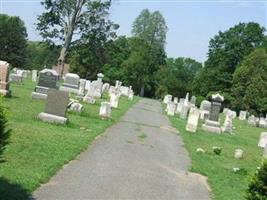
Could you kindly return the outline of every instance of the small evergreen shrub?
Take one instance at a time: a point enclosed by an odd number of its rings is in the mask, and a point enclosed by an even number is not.
[[[1,156],[5,148],[5,147],[8,143],[8,139],[10,135],[11,130],[7,128],[7,120],[5,114],[4,109],[1,105],[0,108],[0,159],[1,161]]]
[[[257,170],[255,174],[252,178],[249,184],[246,195],[246,199],[249,200],[267,200],[267,163],[266,159],[263,163],[262,167]]]

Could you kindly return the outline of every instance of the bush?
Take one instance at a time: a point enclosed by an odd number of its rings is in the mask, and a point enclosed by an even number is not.
[[[267,161],[265,160],[261,168],[257,170],[255,174],[249,184],[246,196],[246,199],[251,200],[266,200],[267,198]]]
[[[8,139],[10,135],[11,130],[7,128],[7,120],[5,114],[4,109],[1,105],[0,108],[0,159],[1,161],[1,156],[5,148],[5,147],[8,143]]]

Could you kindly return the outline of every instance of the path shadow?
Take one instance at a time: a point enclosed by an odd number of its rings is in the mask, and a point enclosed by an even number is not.
[[[0,177],[0,199],[3,200],[26,200],[30,199],[31,196],[30,193],[20,186],[21,185],[15,184],[11,184],[7,179],[3,178]]]

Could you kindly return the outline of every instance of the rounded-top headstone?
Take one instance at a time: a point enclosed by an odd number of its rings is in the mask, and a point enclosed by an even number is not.
[[[224,97],[222,96],[218,93],[217,94],[213,94],[212,96],[212,100],[218,102],[223,102],[224,101]]]

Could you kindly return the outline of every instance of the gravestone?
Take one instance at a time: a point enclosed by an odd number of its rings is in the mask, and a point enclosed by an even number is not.
[[[185,99],[184,98],[180,98],[178,105],[177,103],[176,113],[179,114],[181,113],[182,109],[182,108],[184,104]]]
[[[0,59],[0,94],[2,94],[4,96],[10,96],[11,94],[11,92],[9,88],[9,63],[5,62],[7,61],[1,61]]]
[[[93,94],[94,94],[93,97],[96,98],[101,98],[102,95],[101,90],[102,92],[102,87],[100,87],[98,81],[93,81],[91,84],[92,87],[94,91]]]
[[[176,108],[176,104],[173,102],[169,102],[168,104],[167,115],[174,116]]]
[[[188,120],[187,121],[186,130],[190,132],[194,132],[195,133],[197,129],[199,117],[200,115],[200,113],[199,109],[198,109],[195,107],[191,107],[189,114]]]
[[[37,82],[38,71],[36,70],[32,70],[32,82]]]
[[[111,116],[111,106],[110,102],[101,102],[101,106],[100,108],[99,115],[104,118],[110,118]]]
[[[86,79],[80,79],[79,88],[78,96],[76,97],[80,98],[83,98],[85,95],[85,91]]]
[[[80,79],[79,75],[72,73],[68,73],[65,75],[65,79],[63,84],[60,88],[61,91],[65,91],[70,92],[76,94],[80,93],[79,92],[79,85]]]
[[[258,146],[264,148],[265,146],[266,144],[267,146],[267,132],[262,132],[260,136],[260,140],[259,141]]]
[[[247,111],[243,111],[241,110],[239,114],[239,120],[246,120]]]
[[[225,133],[225,132],[228,133],[232,134],[233,128],[233,122],[232,124],[233,116],[233,112],[230,110],[228,110],[227,114],[226,112],[226,117],[224,123],[222,127],[222,132]]]
[[[224,101],[224,97],[219,94],[215,94],[217,95],[212,95],[211,111],[210,112],[209,117],[205,122],[205,124],[203,124],[202,129],[206,131],[220,134],[221,133],[221,129],[219,121],[219,116],[222,102]]]
[[[178,104],[178,97],[174,97],[174,101],[172,101],[176,104]]]
[[[91,83],[91,81],[90,80],[86,80],[85,89],[87,92],[89,90]]]
[[[263,128],[267,128],[267,120],[265,118],[261,117],[259,120],[259,127]]]
[[[195,105],[196,101],[196,97],[194,96],[192,96],[190,100],[191,105]]]
[[[257,127],[259,121],[258,117],[257,119],[254,115],[250,115],[252,116],[249,116],[247,122],[250,126]]]
[[[59,77],[56,71],[54,70],[49,69],[45,69],[41,71],[40,70],[39,75],[38,82],[36,87],[35,88],[34,92],[32,92],[32,98],[39,99],[45,99],[47,98],[47,94],[49,89],[58,89],[58,83]]]
[[[172,100],[172,95],[168,95],[170,94],[166,95],[165,96],[163,102],[164,103],[166,104]]]
[[[84,96],[83,101],[88,103],[91,104],[95,104],[96,100],[96,94],[95,96],[96,90],[95,84],[91,83],[90,86],[87,91],[87,94]]]
[[[124,96],[128,97],[129,93],[129,88],[125,86],[121,86],[120,91],[121,95]]]
[[[103,82],[104,74],[100,73],[98,73],[97,76],[97,86],[99,89],[101,94],[102,94],[102,90]]]
[[[186,120],[188,115],[189,107],[190,109],[189,105],[185,104],[183,105],[182,106],[180,114],[180,118],[183,119],[185,119]]]
[[[128,98],[128,100],[132,101],[134,96],[134,94],[133,90],[130,90]]]
[[[10,81],[14,83],[21,84],[22,84],[23,80],[23,76],[21,75],[12,73],[11,75],[10,73]]]
[[[118,95],[114,93],[112,93],[110,97],[110,104],[112,108],[117,108],[118,106],[119,99],[119,95]]]
[[[104,83],[102,87],[102,92],[105,92],[109,90],[110,84],[108,83]]]
[[[45,111],[39,114],[38,117],[40,119],[43,121],[51,123],[58,123],[63,124],[67,122],[67,119],[65,115],[68,106],[69,100],[69,93],[65,91],[61,91],[53,89],[49,89],[47,94],[47,98],[46,102]]]
[[[200,109],[200,113],[201,111],[200,115],[200,119],[201,119],[203,120],[208,118],[211,108],[211,102],[207,101],[208,100],[204,100],[201,102]]]

